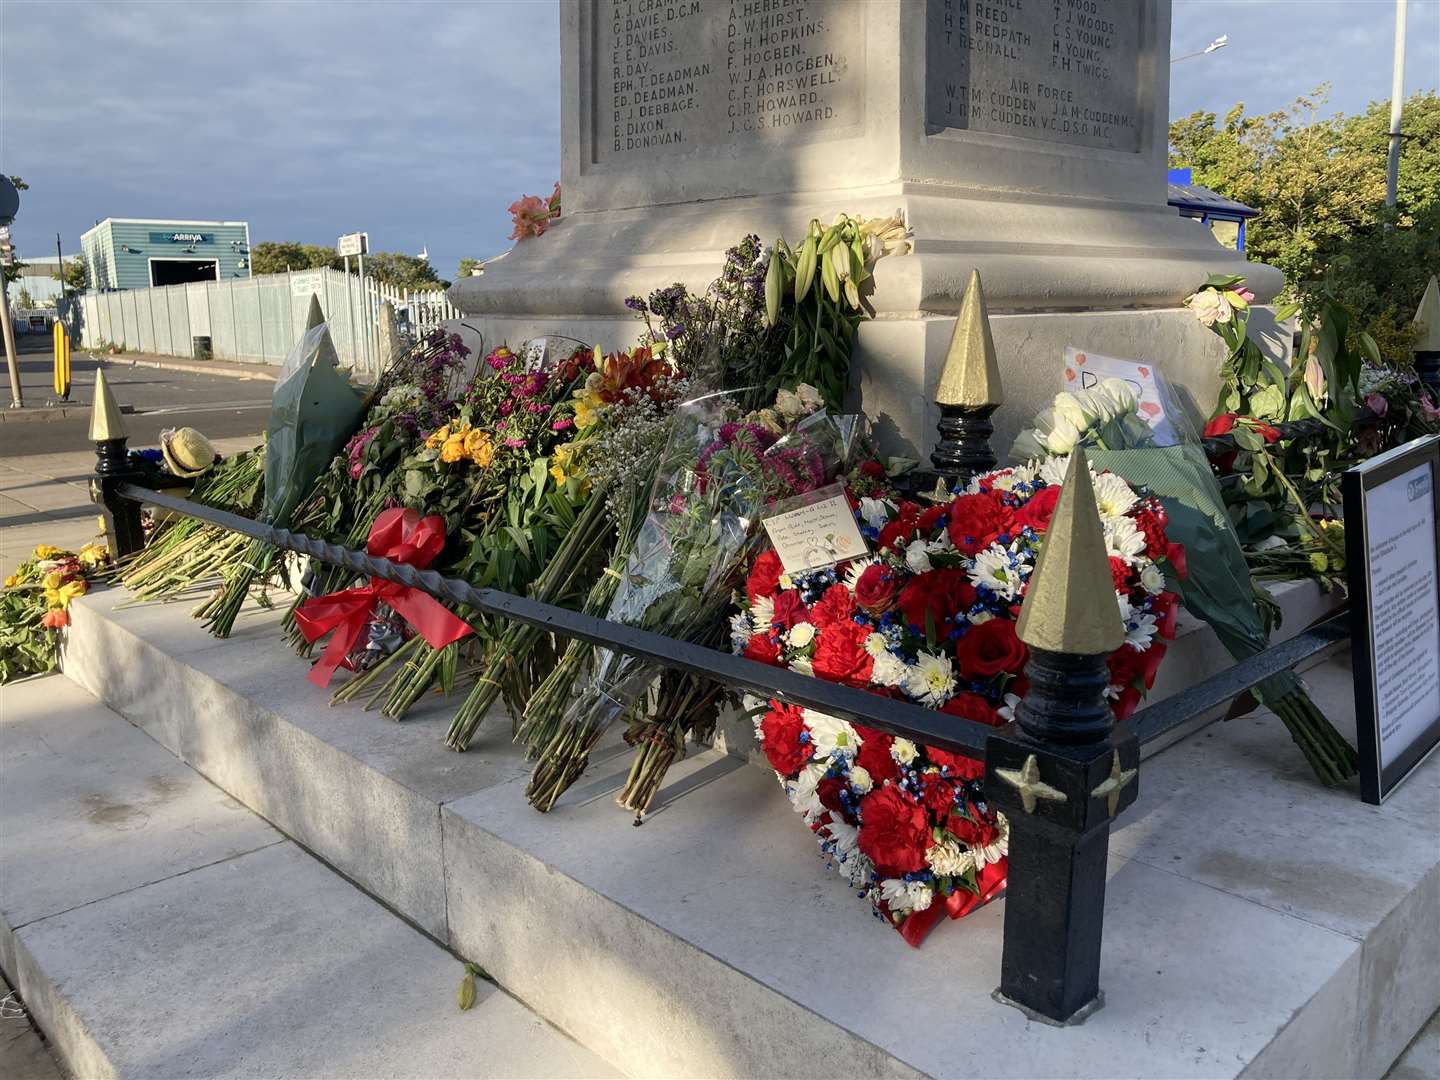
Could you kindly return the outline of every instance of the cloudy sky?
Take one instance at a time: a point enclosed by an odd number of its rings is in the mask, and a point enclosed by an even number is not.
[[[157,2],[0,0],[0,168],[29,182],[13,232],[21,256],[51,253],[57,229],[71,252],[82,231],[104,216],[249,220],[253,241],[288,239],[331,245],[341,232],[368,229],[374,250],[429,251],[441,275],[451,277],[461,257],[489,257],[507,246],[507,205],[520,193],[548,194],[559,169],[558,4],[553,0],[390,3],[373,0]],[[1349,113],[1390,94],[1393,0],[1175,0],[1172,56],[1197,50],[1222,33],[1230,47],[1173,66],[1172,116],[1203,108],[1221,112],[1240,99],[1254,110],[1271,110],[1329,79],[1332,106]],[[1406,89],[1435,88],[1440,67],[1440,0],[1410,0]]]

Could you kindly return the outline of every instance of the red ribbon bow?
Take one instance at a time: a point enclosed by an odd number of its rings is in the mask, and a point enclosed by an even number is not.
[[[376,604],[382,600],[397,612],[436,650],[471,634],[472,628],[423,590],[373,577],[366,586],[342,590],[305,601],[294,613],[297,626],[308,641],[314,642],[333,630],[335,634],[307,678],[322,688],[327,686],[338,666],[350,667],[346,660],[364,633]],[[415,510],[395,508],[382,512],[373,522],[367,542],[367,553],[424,570],[439,555],[445,544],[445,519],[434,514],[423,518]]]

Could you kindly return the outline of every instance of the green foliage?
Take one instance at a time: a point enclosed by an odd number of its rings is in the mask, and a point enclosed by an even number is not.
[[[1368,331],[1384,357],[1403,361],[1409,352],[1410,323],[1429,274],[1440,264],[1440,97],[1429,91],[1417,92],[1405,102],[1400,177],[1395,210],[1384,207],[1389,101],[1375,102],[1361,116],[1323,115],[1329,85],[1323,85],[1286,108],[1266,115],[1250,116],[1239,103],[1222,118],[1201,110],[1170,124],[1171,165],[1192,167],[1195,182],[1262,211],[1247,227],[1247,256],[1281,268],[1287,279],[1285,298],[1297,302],[1308,317],[1315,318],[1330,297],[1354,312],[1351,346],[1358,347],[1358,330]]]
[[[405,254],[390,252],[376,252],[365,256],[366,276],[401,289],[418,290],[447,288],[449,283],[439,278],[428,260]],[[358,271],[358,262],[352,259],[352,271]]]
[[[16,297],[16,307],[20,310],[29,310],[35,308],[35,302],[28,289],[22,286],[19,290]]]
[[[28,264],[16,259],[12,265],[0,267],[0,273],[3,273],[4,282],[7,286],[14,283],[20,276],[20,271]]]
[[[472,276],[475,270],[484,266],[484,260],[469,258],[464,258],[459,261],[458,276],[461,278]]]
[[[74,291],[83,291],[89,287],[89,278],[88,267],[83,255],[63,261],[63,274],[51,275],[57,280],[61,280],[68,289]]]
[[[330,247],[294,242],[278,242],[266,241],[251,246],[250,257],[252,274],[256,276],[319,268],[340,268],[341,261]]]

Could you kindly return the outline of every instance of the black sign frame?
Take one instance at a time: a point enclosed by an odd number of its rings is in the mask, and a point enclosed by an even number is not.
[[[1382,763],[1376,687],[1367,506],[1369,492],[1424,464],[1431,464],[1431,498],[1434,510],[1436,574],[1440,583],[1440,434],[1415,439],[1344,472],[1342,478],[1350,613],[1357,742],[1362,800],[1378,806],[1440,745],[1440,715],[1433,719],[1423,733],[1391,763]]]

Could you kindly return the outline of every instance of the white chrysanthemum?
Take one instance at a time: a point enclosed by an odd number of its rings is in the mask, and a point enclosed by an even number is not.
[[[1121,557],[1126,563],[1132,563],[1146,551],[1146,541],[1144,535],[1129,518],[1107,518],[1103,523],[1108,555]]]
[[[1035,475],[1034,465],[1028,464],[1013,467],[993,476],[990,484],[994,490],[1005,491],[1010,491],[1022,484],[1033,482]]]
[[[787,643],[793,648],[802,649],[814,642],[816,631],[814,625],[808,621],[796,623],[786,634]]]
[[[1063,483],[1069,463],[1069,457],[1068,453],[1062,456],[1053,456],[1046,459],[1041,464],[1038,471],[1038,479],[1049,485],[1058,485]]]
[[[874,659],[870,681],[876,685],[884,687],[899,687],[905,684],[910,675],[911,668],[892,653],[886,651]]]
[[[862,520],[870,527],[881,528],[890,520],[891,508],[885,500],[863,497],[860,500],[859,512]]]
[[[928,849],[925,856],[926,862],[935,874],[945,876],[956,876],[964,874],[976,866],[975,858],[971,853],[962,849],[958,842],[948,836]]]
[[[1165,587],[1165,578],[1163,573],[1156,564],[1152,562],[1146,565],[1142,570],[1140,576],[1141,586],[1152,595],[1162,592]]]
[[[778,579],[778,587],[782,590],[789,590],[794,587],[794,583],[793,579],[789,573],[782,573]]]
[[[1113,473],[1106,472],[1093,476],[1097,507],[1102,518],[1118,518],[1127,513],[1139,500],[1138,496],[1122,478]]]
[[[1010,552],[1002,545],[995,543],[977,554],[969,573],[970,580],[977,586],[986,585],[999,596],[1012,600],[1019,592],[1023,584],[1023,579],[1017,566],[1013,566]]]
[[[1115,593],[1118,608],[1122,624],[1128,624],[1132,617],[1134,609],[1127,595],[1117,590]]]
[[[851,786],[862,795],[869,792],[873,786],[873,780],[867,769],[858,765],[852,765],[849,770],[848,779]]]
[[[1154,615],[1147,613],[1132,616],[1126,623],[1126,644],[1138,652],[1142,652],[1149,648],[1155,636],[1157,621]]]
[[[737,613],[730,618],[730,624],[732,651],[737,652],[741,651],[753,634],[753,629],[749,616],[744,613]]]
[[[883,879],[880,887],[881,897],[891,912],[900,913],[926,910],[931,904],[934,893],[927,882],[908,882],[903,879]]]
[[[804,721],[811,734],[813,748],[817,758],[829,759],[837,754],[850,758],[857,753],[861,740],[849,722],[807,708],[804,712]]]
[[[988,864],[997,862],[1008,854],[1009,823],[1005,816],[997,812],[996,817],[997,835],[986,845],[971,844],[970,852],[978,870]]]
[[[788,664],[790,669],[798,673],[808,676],[813,676],[813,661],[807,657],[797,657]]]
[[[905,559],[907,567],[914,573],[918,575],[929,571],[933,568],[929,555],[928,546],[925,541],[918,539],[909,544],[905,550]]]
[[[871,632],[865,639],[862,645],[866,653],[873,658],[877,658],[888,651],[887,641],[883,635],[877,632]]]
[[[875,563],[874,558],[860,558],[852,561],[846,569],[844,582],[848,589],[853,592],[860,577],[866,568]]]
[[[832,854],[836,857],[838,870],[854,888],[868,886],[874,872],[873,863],[858,848],[857,842],[858,830],[842,821],[833,820],[821,827],[817,834],[823,842],[828,842],[833,845]]]
[[[915,760],[918,750],[915,744],[907,739],[898,737],[892,742],[891,753],[893,758],[902,765],[908,765]]]
[[[927,706],[939,708],[954,691],[956,684],[950,657],[921,651],[916,662],[909,670],[904,688],[909,695]]]
[[[761,597],[752,602],[750,609],[750,616],[753,629],[755,633],[768,634],[772,625],[774,614],[774,604],[773,599],[766,597]]]
[[[818,784],[825,777],[828,767],[825,763],[812,762],[801,769],[796,779],[785,786],[793,807],[805,817],[807,821],[824,813],[826,809],[820,801],[818,795]]]
[[[824,840],[830,841],[834,855],[846,857],[858,852],[858,828],[833,817],[831,821],[821,827],[818,833]]]

